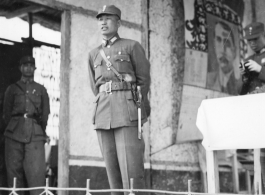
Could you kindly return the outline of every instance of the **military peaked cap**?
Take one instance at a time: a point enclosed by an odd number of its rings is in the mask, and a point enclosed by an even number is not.
[[[20,61],[20,65],[27,63],[31,63],[35,64],[35,59],[31,56],[25,56],[23,57],[22,57]]]
[[[254,22],[248,25],[244,28],[245,33],[245,37],[243,38],[247,39],[251,39],[256,38],[263,33],[264,33],[264,24],[259,22]]]
[[[120,18],[118,19],[121,19],[121,10],[115,6],[113,5],[104,5],[102,9],[100,10],[99,11],[96,17],[97,18],[98,18],[103,15],[107,14],[112,15],[116,15]]]

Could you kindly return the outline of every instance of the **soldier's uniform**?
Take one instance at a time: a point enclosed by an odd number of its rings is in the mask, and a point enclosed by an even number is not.
[[[265,44],[263,48],[258,52],[255,53],[247,58],[245,61],[250,60],[252,60],[256,62],[260,65],[262,66],[261,69],[260,73],[254,72],[248,72],[243,75],[242,76],[244,82],[241,93],[243,95],[249,93],[254,93],[254,91],[256,91],[265,84]],[[255,22],[250,24],[244,28],[245,34],[245,39],[248,39],[247,40],[259,37],[260,35],[264,36],[264,32],[265,32],[264,28],[264,24],[259,22]],[[262,147],[260,156],[261,168],[263,184],[265,187],[265,148],[263,148]]]
[[[5,92],[3,114],[4,120],[7,126],[5,130],[5,158],[7,170],[8,182],[9,187],[13,187],[13,178],[17,177],[17,187],[26,187],[24,183],[28,183],[28,187],[45,186],[45,169],[46,171],[44,144],[46,139],[46,135],[45,131],[50,110],[49,103],[49,98],[45,87],[33,81],[33,78],[29,79],[22,76],[21,80],[16,83],[9,86]],[[25,63],[35,63],[34,58],[28,56],[22,58],[20,62],[21,65]],[[30,194],[39,194],[41,190],[30,191]],[[25,177],[27,182],[23,181]]]
[[[147,121],[148,110],[150,110],[149,104],[144,104],[143,102],[147,102],[147,94],[149,90],[150,80],[150,66],[149,62],[146,58],[144,50],[138,42],[132,40],[120,38],[118,34],[116,35],[93,50],[89,53],[88,62],[88,67],[89,71],[91,88],[96,97],[94,101],[94,112],[93,123],[97,132],[99,142],[106,166],[109,181],[111,189],[128,189],[130,177],[134,179],[134,188],[141,189],[145,187],[144,174],[144,143],[143,139],[139,140],[137,136],[138,131],[137,124],[138,119],[137,108],[132,91],[133,85],[141,86],[141,90],[143,97],[143,101],[141,107],[142,114],[142,124]],[[114,14],[120,16],[120,10],[114,6],[105,6],[99,13],[97,17],[104,14]],[[106,66],[106,62],[100,53],[102,47],[107,58],[125,81],[121,82],[112,70]],[[114,194],[121,194],[119,193],[111,193]]]
[[[257,87],[261,87],[265,82],[265,48],[261,49],[258,53],[255,53],[244,60],[246,61],[251,60],[255,61],[260,65],[262,66],[261,72],[259,73],[253,72],[249,72],[243,75],[243,81],[246,80],[243,85],[242,87],[241,94],[242,95],[249,93],[250,93],[256,89]],[[244,28],[245,34],[245,39],[250,39],[254,38],[258,36],[262,33],[264,33],[264,26],[262,23],[256,22],[254,23],[252,23]]]

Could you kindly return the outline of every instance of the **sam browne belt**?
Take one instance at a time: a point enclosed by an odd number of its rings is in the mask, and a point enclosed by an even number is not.
[[[18,114],[14,114],[10,116],[15,117],[21,117],[34,119],[38,120],[39,118],[40,117],[35,114],[30,114],[26,113],[22,114],[24,113],[20,113]]]

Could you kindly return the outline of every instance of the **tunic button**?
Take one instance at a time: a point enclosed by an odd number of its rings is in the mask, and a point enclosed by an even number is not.
[[[108,45],[107,48],[110,48],[110,45]]]
[[[119,51],[118,54],[121,55],[121,51]]]
[[[120,60],[123,61],[123,59]]]
[[[110,56],[107,56],[108,59],[110,59]]]
[[[26,91],[26,93],[29,93],[29,91]]]

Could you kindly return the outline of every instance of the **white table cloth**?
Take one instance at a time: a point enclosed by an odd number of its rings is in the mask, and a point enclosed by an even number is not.
[[[199,129],[203,135],[203,139],[202,143],[206,150],[214,150],[237,149],[246,149],[265,148],[265,93],[260,93],[262,94],[258,94],[239,96],[227,97],[223,98],[209,99],[203,100],[198,110],[196,124]]]

